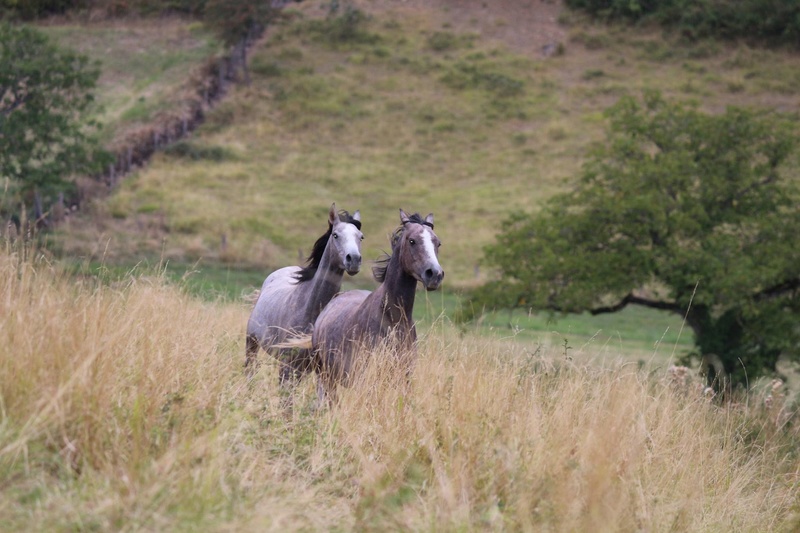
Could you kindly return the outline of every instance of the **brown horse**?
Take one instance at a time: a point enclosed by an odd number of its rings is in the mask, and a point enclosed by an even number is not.
[[[412,317],[417,281],[421,282],[428,291],[436,290],[442,282],[444,272],[438,261],[439,240],[433,230],[433,215],[429,214],[424,220],[417,214],[409,216],[401,209],[400,214],[401,225],[391,237],[392,253],[373,269],[375,277],[382,284],[373,292],[358,290],[348,291],[335,296],[318,317],[312,331],[312,350],[319,375],[318,393],[321,403],[326,394],[332,398],[337,384],[349,385],[358,350],[375,346],[380,342],[388,340],[404,353],[415,353],[416,332]]]
[[[269,275],[264,282],[260,293],[247,325],[245,368],[249,376],[253,374],[259,347],[275,354],[281,363],[279,377],[281,386],[292,384],[312,369],[312,358],[309,350],[274,347],[293,335],[308,333],[322,309],[340,289],[344,272],[354,276],[360,269],[362,235],[359,210],[351,216],[345,211],[337,212],[333,203],[328,214],[328,231],[317,240],[305,267],[293,266],[280,269]]]

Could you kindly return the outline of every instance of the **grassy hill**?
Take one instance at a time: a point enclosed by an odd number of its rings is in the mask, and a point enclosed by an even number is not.
[[[252,55],[253,83],[238,86],[208,114],[206,123],[190,138],[158,154],[149,165],[128,177],[111,196],[97,201],[80,217],[63,227],[57,241],[66,254],[130,266],[144,260],[170,259],[180,273],[201,261],[199,278],[240,279],[224,289],[236,295],[258,285],[266,272],[284,265],[298,263],[325,228],[324,215],[331,202],[351,211],[360,209],[364,222],[366,258],[377,258],[388,246],[387,235],[398,225],[397,209],[435,213],[448,292],[482,283],[491,274],[481,267],[482,247],[491,242],[501,223],[513,210],[534,210],[550,195],[569,186],[592,142],[603,139],[603,110],[620,96],[657,88],[669,97],[693,101],[711,113],[730,105],[761,106],[796,112],[800,83],[795,53],[714,42],[687,43],[649,28],[596,26],[547,3],[516,4],[503,2],[490,12],[471,1],[457,10],[441,4],[375,2],[361,6],[368,16],[349,27],[340,19],[327,20],[319,4],[302,4],[288,24],[270,28]],[[199,38],[203,34],[174,22],[177,28],[159,33],[182,36],[191,45],[162,60],[166,65],[184,65],[182,58],[200,57],[213,46]],[[134,103],[119,115],[120,121],[142,108],[134,93],[119,97],[121,84],[102,87],[109,109],[124,101]],[[680,318],[649,312],[651,337],[680,330]],[[578,317],[557,327],[563,331],[603,329],[591,320]],[[351,281],[366,288],[372,285],[368,268]],[[609,336],[636,336],[636,329],[610,328]],[[542,331],[541,326],[523,319],[517,327]],[[139,75],[143,81],[159,79],[157,72]],[[82,46],[88,52],[98,40],[86,39]],[[133,62],[144,66],[158,63],[147,59]]]
[[[96,94],[96,104],[93,117],[103,125],[102,137],[106,146],[111,147],[124,142],[126,135],[156,120],[158,115],[180,105],[190,87],[190,81],[197,68],[210,58],[222,52],[220,45],[200,23],[178,18],[149,19],[124,18],[93,21],[54,19],[40,25],[40,29],[58,43],[88,56],[100,64],[101,73]]]

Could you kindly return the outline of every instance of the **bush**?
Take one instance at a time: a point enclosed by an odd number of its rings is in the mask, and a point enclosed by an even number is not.
[[[642,21],[653,20],[690,38],[718,37],[728,39],[755,39],[767,42],[800,46],[800,3],[793,1],[775,0],[566,0],[567,7],[585,11],[598,18],[615,20]]]
[[[341,9],[338,2],[332,2],[329,8],[328,16],[323,20],[316,20],[309,23],[308,29],[310,33],[320,39],[328,41],[332,44],[343,43],[366,44],[376,44],[380,42],[380,36],[364,29],[368,21],[368,16],[361,10],[348,3]]]
[[[0,0],[0,13],[29,20],[54,14],[61,14],[69,10],[86,6],[84,0]]]
[[[4,15],[25,20],[32,20],[58,14],[63,14],[69,11],[87,9],[103,11],[108,16],[118,16],[133,12],[143,14],[180,13],[191,15],[202,15],[207,0],[0,0],[0,15]]]

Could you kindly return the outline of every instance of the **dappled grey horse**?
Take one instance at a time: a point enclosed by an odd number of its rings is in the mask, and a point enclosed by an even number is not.
[[[333,203],[328,214],[328,231],[317,240],[305,267],[293,266],[280,269],[269,275],[264,282],[260,293],[247,325],[245,368],[249,376],[255,372],[257,355],[260,347],[276,356],[280,363],[279,378],[281,385],[292,383],[311,370],[312,359],[309,350],[300,348],[277,348],[273,346],[283,343],[288,337],[309,332],[320,312],[340,289],[344,272],[353,275],[359,271],[361,263],[361,242],[363,238],[359,210],[351,216],[345,211],[337,212]]]
[[[423,219],[417,214],[409,216],[401,209],[400,214],[401,225],[391,237],[391,254],[372,269],[375,277],[381,284],[375,291],[353,290],[338,294],[320,314],[312,330],[312,349],[319,375],[318,390],[320,402],[327,396],[333,399],[337,383],[346,385],[350,382],[358,350],[372,347],[388,339],[402,354],[415,354],[416,332],[412,317],[416,288],[418,280],[428,291],[438,289],[445,274],[438,260],[439,240],[433,230],[433,213]]]

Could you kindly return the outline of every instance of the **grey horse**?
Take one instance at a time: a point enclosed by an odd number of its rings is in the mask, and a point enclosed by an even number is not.
[[[340,290],[344,272],[353,275],[359,272],[361,264],[361,243],[363,239],[359,210],[351,216],[347,211],[336,212],[335,202],[330,208],[328,218],[328,231],[317,240],[305,267],[293,266],[280,269],[269,275],[263,283],[259,296],[247,324],[245,366],[247,374],[251,376],[255,372],[257,355],[260,347],[276,356],[280,362],[279,381],[282,386],[291,385],[312,369],[312,359],[309,350],[300,348],[275,348],[288,338],[295,335],[309,332],[320,312],[336,293]]]
[[[400,214],[401,225],[391,237],[391,254],[372,269],[376,279],[381,283],[375,291],[353,290],[339,294],[329,303],[316,320],[312,332],[311,345],[319,375],[318,392],[320,402],[334,398],[337,383],[346,385],[350,382],[358,350],[371,347],[388,339],[402,352],[413,355],[417,336],[412,317],[416,288],[418,280],[429,291],[438,289],[443,279],[444,272],[438,261],[439,239],[433,230],[433,213],[424,218],[417,214],[409,216],[401,209]]]

